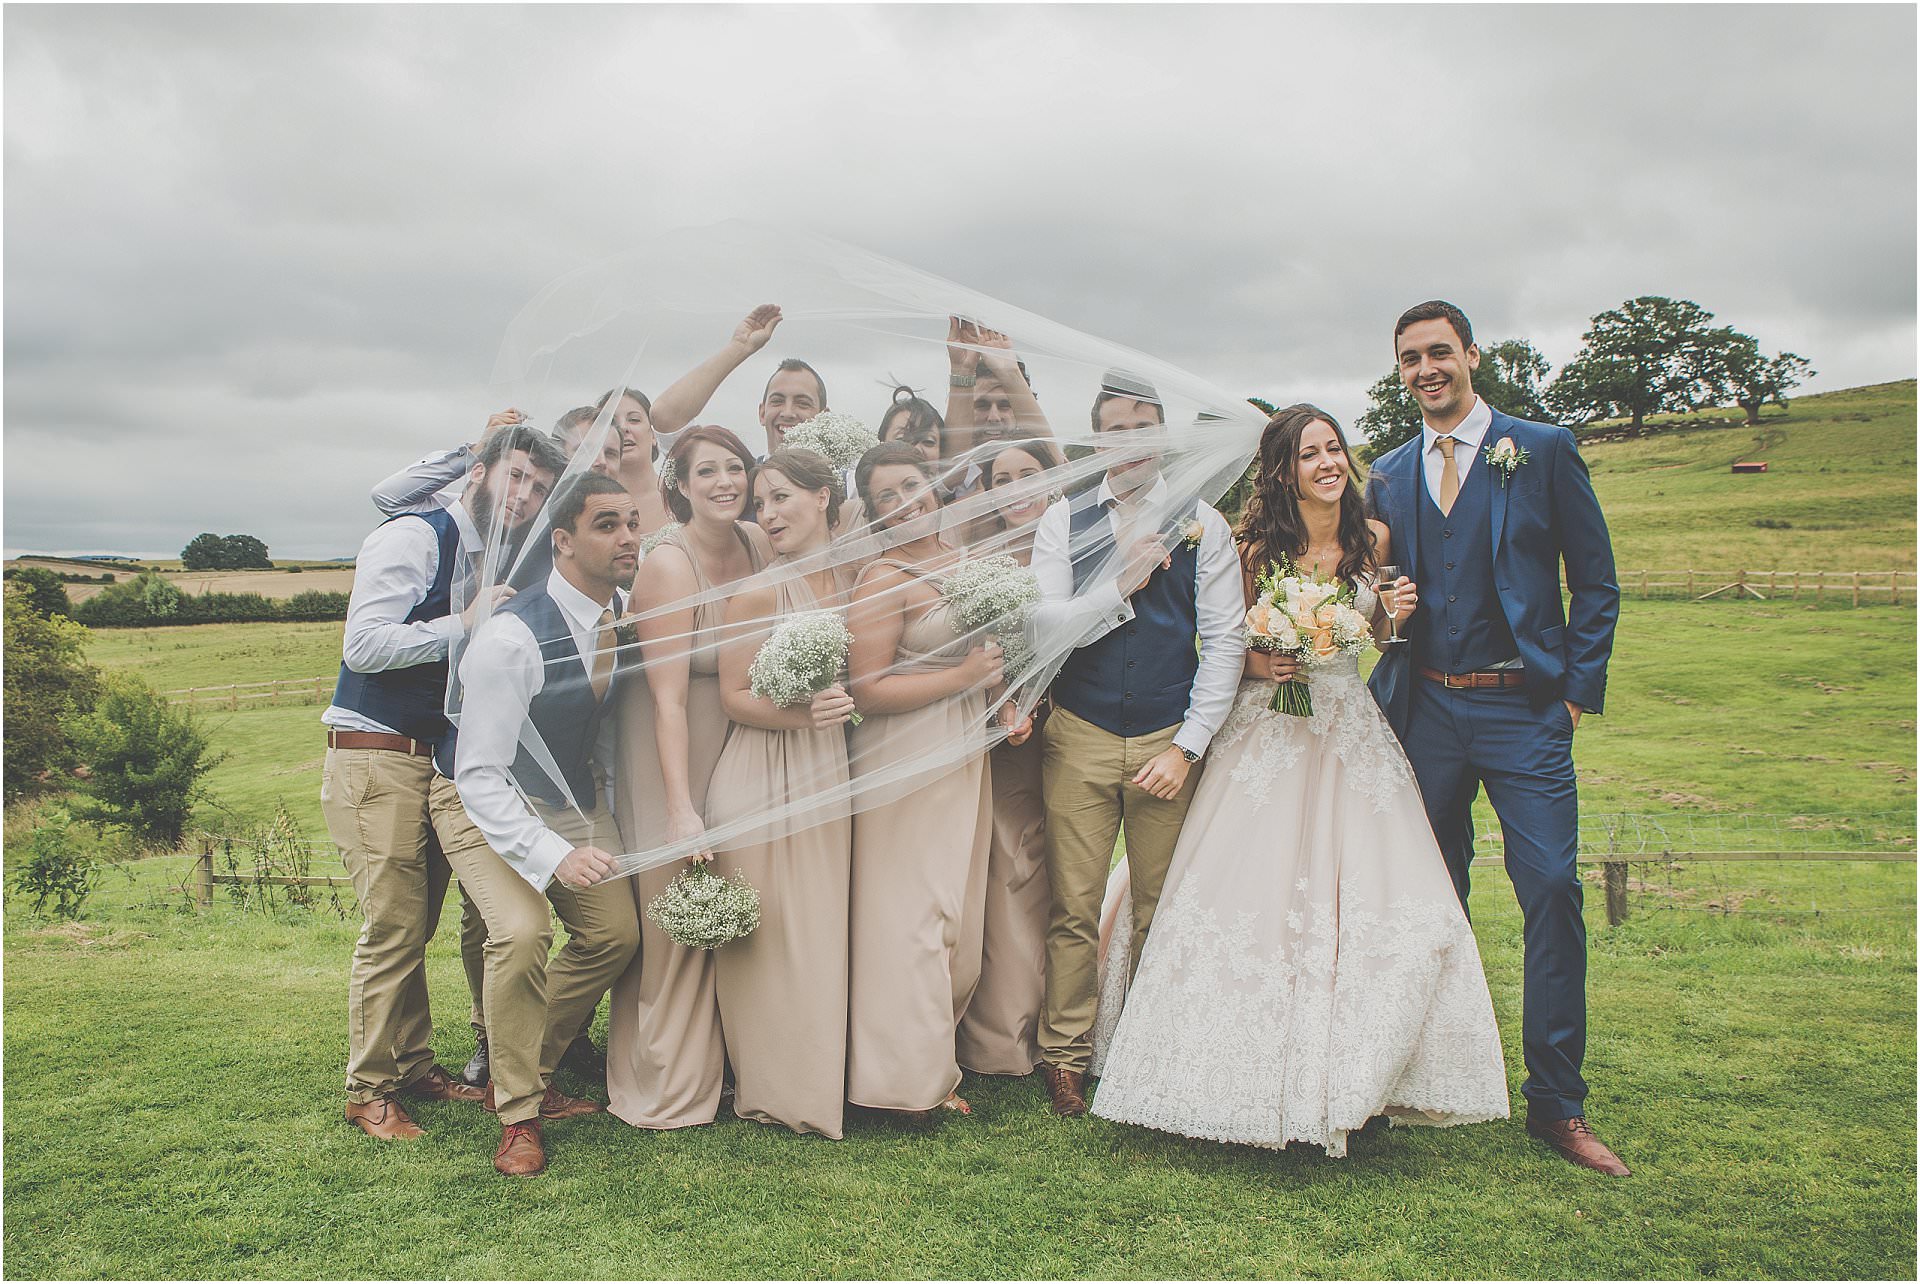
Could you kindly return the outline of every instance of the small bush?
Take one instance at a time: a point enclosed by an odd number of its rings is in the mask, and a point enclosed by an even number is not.
[[[175,708],[144,683],[130,676],[112,675],[105,680],[103,692],[90,713],[72,720],[68,728],[75,755],[91,768],[75,814],[97,826],[123,829],[136,846],[172,850],[180,844],[194,805],[206,795],[201,778],[226,757],[211,751],[210,741],[188,710]]]
[[[27,839],[27,860],[15,875],[14,886],[17,892],[34,898],[33,909],[36,914],[45,913],[50,900],[55,917],[75,919],[101,878],[101,863],[77,841],[72,829],[72,817],[67,811],[56,808],[48,810]]]
[[[4,595],[4,798],[9,804],[33,790],[44,773],[65,769],[74,763],[66,724],[74,717],[91,709],[99,689],[100,672],[83,657],[89,634],[85,628],[69,619],[45,616],[34,610],[26,593],[10,588]]]
[[[1767,518],[1759,518],[1752,521],[1751,525],[1755,528],[1773,530],[1783,530],[1794,529],[1791,521]]]

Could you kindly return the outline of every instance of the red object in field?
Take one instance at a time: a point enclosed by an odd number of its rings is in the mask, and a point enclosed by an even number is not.
[[[1731,467],[1731,471],[1736,474],[1745,473],[1763,473],[1768,471],[1768,462],[1734,462]]]

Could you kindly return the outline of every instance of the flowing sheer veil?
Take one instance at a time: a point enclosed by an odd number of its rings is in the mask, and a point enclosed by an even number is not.
[[[1057,504],[1091,503],[1108,467],[1120,459],[1157,461],[1157,475],[1130,530],[1161,533],[1169,549],[1192,535],[1196,502],[1215,500],[1244,473],[1265,420],[1237,396],[1156,358],[1092,336],[892,260],[816,235],[737,222],[672,233],[639,250],[571,273],[543,289],[507,327],[495,369],[495,395],[541,428],[612,389],[641,388],[654,395],[701,362],[757,304],[775,302],[784,316],[770,343],[730,376],[697,417],[733,430],[757,455],[768,446],[756,413],[764,386],[783,356],[802,357],[820,374],[831,410],[878,430],[899,381],[915,386],[934,407],[948,407],[949,341],[954,317],[1007,336],[1045,419],[1026,418],[985,442],[959,438],[933,471],[950,497],[938,514],[891,530],[870,523],[862,505],[825,548],[802,559],[776,561],[762,578],[839,567],[849,579],[876,556],[937,526],[956,556],[899,589],[921,595],[963,565],[1015,551],[1032,538],[1033,527],[1006,528],[1002,508],[1043,494]],[[757,813],[709,825],[704,844],[721,847],[799,825],[831,808],[858,810],[887,801],[988,749],[1006,734],[997,715],[1005,702],[1029,711],[1093,621],[1084,611],[1118,574],[1120,557],[1097,520],[1074,535],[1074,598],[972,625],[943,657],[993,638],[1008,646],[1005,682],[989,691],[976,735],[902,756],[864,747],[860,735],[850,736],[850,779],[799,796],[769,797]],[[482,586],[538,569],[551,533],[545,510],[514,539],[492,513],[481,567],[457,591],[455,607],[463,611]],[[1011,439],[1051,437],[1065,460],[1039,477],[1017,485],[978,489],[967,484]],[[1094,407],[1103,390],[1158,404],[1162,425],[1121,434],[1095,434]],[[490,610],[483,600],[474,627],[455,646],[447,709],[454,722],[499,676],[461,661]],[[600,411],[554,486],[555,495],[594,464],[615,432],[616,395]],[[684,858],[688,844],[646,844],[629,835],[619,866],[626,875]],[[557,782],[566,779],[541,733],[527,720],[520,747]],[[723,584],[655,610],[660,615],[726,600],[744,586]],[[645,681],[648,658],[637,642],[621,644],[622,683]],[[902,652],[902,669],[940,661]],[[778,619],[740,625],[762,636]],[[1187,298],[1169,305],[1202,308],[1207,301]],[[720,644],[687,638],[694,650]]]

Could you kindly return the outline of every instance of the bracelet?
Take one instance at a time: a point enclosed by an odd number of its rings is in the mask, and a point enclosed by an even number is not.
[[[965,389],[974,387],[976,383],[976,376],[972,374],[963,375],[950,373],[949,382],[952,389]]]

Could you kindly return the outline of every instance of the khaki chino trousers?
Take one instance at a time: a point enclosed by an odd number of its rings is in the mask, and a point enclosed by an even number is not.
[[[1045,1003],[1039,1030],[1040,1053],[1047,1064],[1084,1073],[1090,1064],[1098,982],[1099,916],[1117,838],[1124,829],[1132,892],[1133,952],[1128,968],[1137,964],[1203,764],[1193,765],[1180,792],[1171,800],[1157,799],[1130,781],[1146,763],[1171,745],[1180,725],[1132,738],[1112,734],[1056,705],[1047,725],[1042,758],[1047,858],[1053,896],[1046,943],[1047,969]]]
[[[568,888],[555,879],[541,893],[491,848],[460,807],[452,782],[435,779],[436,810],[449,803],[459,816],[438,827],[446,854],[463,887],[477,904],[486,926],[484,995],[496,1109],[503,1125],[533,1118],[563,1052],[591,1017],[601,997],[628,965],[641,943],[638,909],[627,879],[617,878],[583,889]],[[594,845],[614,854],[622,850],[617,825],[602,804],[583,817],[569,810],[538,808],[543,823],[575,845]],[[555,912],[569,934],[562,951],[549,962]]]

